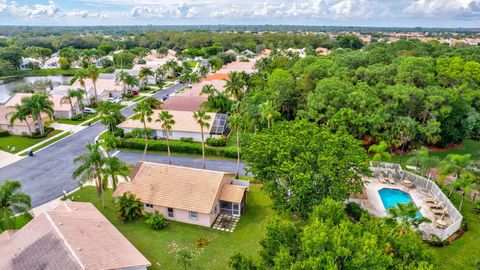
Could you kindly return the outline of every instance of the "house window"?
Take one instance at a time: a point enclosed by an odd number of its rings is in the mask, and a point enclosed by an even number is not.
[[[189,214],[189,218],[193,220],[197,220],[198,218],[198,213],[196,212],[190,211]]]
[[[173,218],[174,216],[173,208],[167,208],[167,215],[169,218]]]
[[[151,208],[153,208],[153,204],[147,203],[145,204],[145,208],[153,209]]]

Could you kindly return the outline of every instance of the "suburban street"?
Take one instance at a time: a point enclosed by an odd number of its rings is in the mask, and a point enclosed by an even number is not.
[[[105,130],[104,125],[97,123],[91,126],[61,140],[36,153],[34,157],[27,157],[0,169],[1,180],[14,179],[22,182],[22,190],[31,196],[33,207],[43,204],[62,195],[64,191],[68,192],[76,188],[77,184],[72,180],[71,176],[74,166],[72,160],[84,150],[84,144],[93,143],[96,136]],[[233,161],[209,160],[207,166],[208,169],[234,172],[237,164]],[[201,167],[201,159],[184,157],[175,157],[174,164],[184,166]],[[173,93],[182,88],[182,84],[175,84],[153,95],[157,98]],[[134,163],[142,157],[137,153],[120,153],[119,157],[128,162]],[[147,160],[159,162],[168,162],[166,156],[162,155],[148,155]],[[134,104],[122,110],[122,113],[127,117],[133,115]]]

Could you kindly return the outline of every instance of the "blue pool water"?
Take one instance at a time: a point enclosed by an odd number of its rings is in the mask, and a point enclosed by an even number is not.
[[[397,207],[398,204],[407,204],[413,200],[409,194],[397,189],[391,189],[385,188],[378,191],[385,209],[387,209],[391,207]],[[417,217],[421,217],[421,213],[417,212]]]

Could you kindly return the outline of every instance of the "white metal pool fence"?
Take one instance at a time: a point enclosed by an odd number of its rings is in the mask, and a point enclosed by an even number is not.
[[[435,234],[442,240],[446,239],[460,228],[463,217],[460,212],[456,209],[448,198],[434,181],[402,169],[401,165],[392,163],[380,162],[370,162],[370,168],[374,175],[381,173],[386,176],[392,176],[396,181],[405,180],[410,180],[415,186],[417,188],[428,190],[431,194],[433,196],[444,204],[448,214],[453,221],[451,225],[445,229],[440,230]]]

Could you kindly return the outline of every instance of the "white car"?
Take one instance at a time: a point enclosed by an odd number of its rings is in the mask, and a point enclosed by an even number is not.
[[[113,103],[120,103],[121,101],[121,99],[117,98],[107,98],[107,101]]]
[[[83,112],[86,114],[92,114],[96,113],[96,110],[95,109],[86,107],[87,108],[84,108]]]

